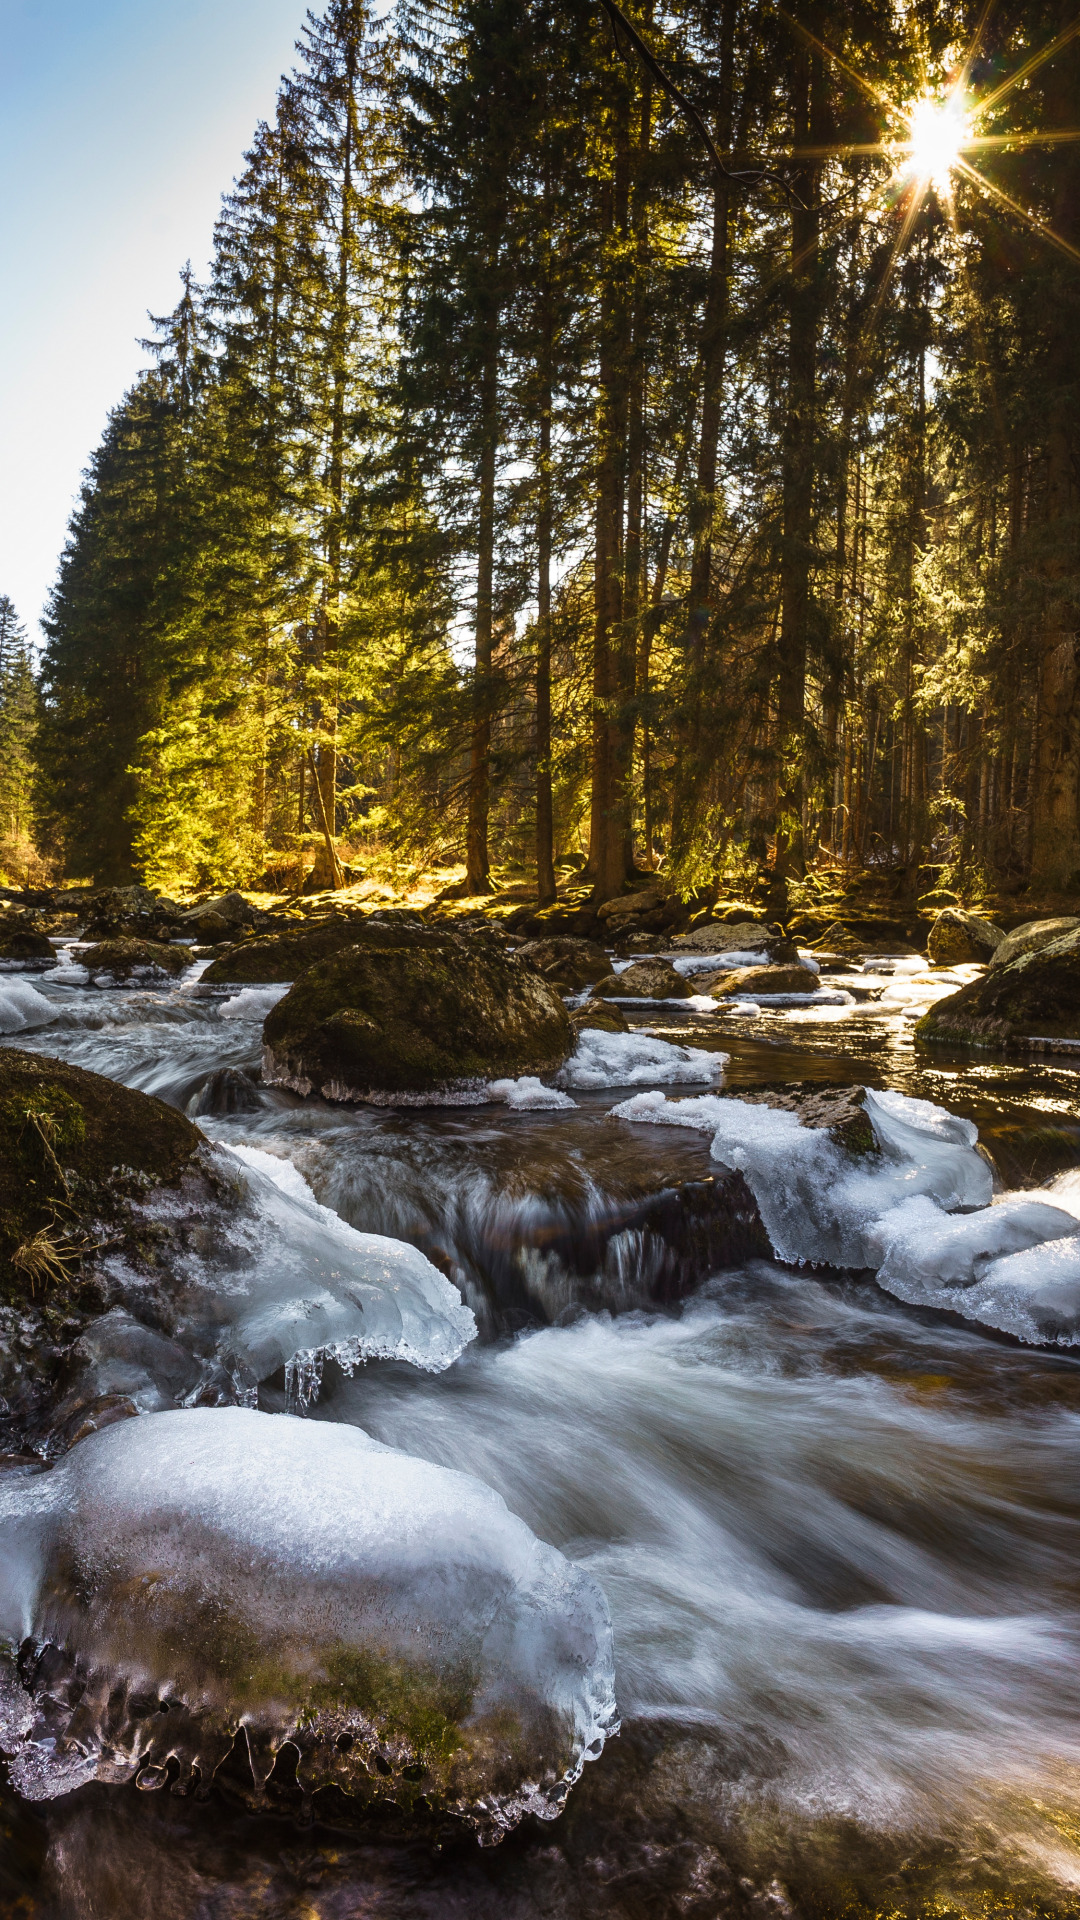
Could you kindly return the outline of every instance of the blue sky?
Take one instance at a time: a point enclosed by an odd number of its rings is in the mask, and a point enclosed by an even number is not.
[[[0,0],[0,593],[10,594],[32,634],[53,578],[82,471],[108,414],[146,358],[135,342],[148,332],[146,311],[165,312],[175,304],[179,269],[189,256],[198,275],[205,268],[220,194],[229,186],[258,119],[271,114],[278,75],[290,65],[305,0],[81,0]]]

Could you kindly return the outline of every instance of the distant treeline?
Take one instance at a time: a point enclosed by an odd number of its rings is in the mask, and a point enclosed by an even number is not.
[[[1080,582],[1080,146],[1000,138],[1072,128],[1080,87],[1076,37],[1010,91],[1003,83],[1069,24],[1056,3],[1007,0],[985,19],[968,78],[990,144],[970,156],[995,191],[955,173],[955,198],[902,176],[879,142],[904,136],[901,106],[956,71],[984,9],[948,1],[899,10],[860,0],[788,14],[759,0],[684,0],[634,16],[652,63],[603,7],[580,0],[444,0],[378,20],[360,0],[336,0],[303,27],[296,63],[222,207],[207,284],[185,272],[176,311],[155,323],[151,366],[119,404],[88,470],[52,600],[41,683],[38,818],[70,872],[179,887],[289,877],[315,848],[319,879],[332,880],[340,857],[466,861],[474,890],[495,864],[528,868],[550,898],[558,857],[585,853],[601,898],[658,859],[680,885],[768,868],[777,887],[817,858],[1061,886],[1080,883],[1080,709],[1076,637]],[[723,159],[717,165],[676,94],[693,103]]]

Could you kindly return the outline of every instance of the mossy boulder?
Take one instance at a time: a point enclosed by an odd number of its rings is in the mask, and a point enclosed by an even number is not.
[[[134,976],[160,979],[177,976],[191,964],[191,954],[187,948],[131,938],[116,938],[96,943],[81,953],[80,958],[94,979],[107,975],[116,980],[127,980]]]
[[[15,963],[35,970],[55,965],[57,961],[56,950],[45,934],[29,925],[22,924],[15,920],[0,920],[0,962]]]
[[[297,922],[247,939],[233,946],[213,961],[202,977],[204,983],[217,984],[226,983],[255,984],[294,981],[310,967],[332,957],[365,936],[362,923],[342,917],[311,922]]]
[[[817,991],[820,985],[819,974],[811,968],[799,965],[768,965],[738,968],[693,977],[695,990],[718,996],[749,994],[756,998]]]
[[[609,1033],[629,1033],[631,1028],[620,1008],[610,1003],[598,1003],[591,1000],[587,1005],[573,1010],[570,1015],[571,1024],[576,1037],[587,1028]]]
[[[1065,916],[1026,923],[1007,933],[996,948],[987,964],[992,968],[1003,966],[1024,954],[1037,951],[1045,947],[1080,928],[1080,918]]]
[[[1002,1049],[1029,1039],[1080,1039],[1080,927],[1043,947],[1022,954],[937,1002],[917,1024],[914,1036],[919,1043],[954,1043]]]
[[[517,949],[518,957],[536,968],[562,992],[576,992],[611,974],[610,957],[596,941],[566,936],[532,940]]]
[[[593,998],[611,998],[680,999],[689,997],[692,990],[685,979],[667,960],[651,957],[633,963],[621,973],[608,975],[593,987]]]
[[[401,928],[355,945],[309,969],[269,1014],[264,1025],[264,1080],[306,1094],[316,1090],[333,1100],[352,1101],[421,1098],[451,1091],[478,1080],[555,1070],[567,1056],[574,1040],[569,1018],[557,990],[531,967],[501,950],[493,939]]]
[[[928,956],[934,964],[946,966],[968,963],[987,963],[1005,937],[1003,929],[983,918],[958,907],[947,907],[938,914],[930,930],[927,945]]]
[[[178,1112],[154,1098],[51,1057],[0,1047],[0,1450],[24,1443],[40,1426],[55,1395],[66,1355],[88,1323],[114,1304],[99,1275],[100,1257],[118,1249],[136,1264],[156,1258],[143,1209],[156,1188],[177,1188],[206,1144],[198,1130]]]

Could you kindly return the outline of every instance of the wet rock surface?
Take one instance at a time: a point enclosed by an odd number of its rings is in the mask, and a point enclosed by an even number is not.
[[[1052,918],[1025,923],[1011,930],[998,944],[986,962],[990,968],[1001,967],[1024,954],[1036,951],[1080,929],[1080,918],[1069,916]]]
[[[988,1048],[1005,1048],[1020,1045],[1033,1038],[1080,1040],[1080,928],[995,968],[933,1005],[916,1026],[916,1038],[920,1043],[951,1042]]]
[[[404,930],[380,945],[368,940],[310,969],[269,1014],[264,1025],[264,1078],[271,1084],[345,1101],[454,1092],[473,1081],[555,1070],[570,1051],[573,1037],[567,1012],[556,989],[530,967],[488,939]]]
[[[332,957],[365,936],[364,918],[340,916],[316,921],[300,922],[242,940],[214,959],[202,977],[206,984],[292,982],[311,966]]]
[[[719,996],[743,994],[762,995],[814,992],[820,988],[819,974],[811,968],[799,965],[786,966],[767,965],[756,967],[748,967],[694,975],[694,987],[696,991]]]
[[[528,941],[517,949],[518,956],[535,967],[563,993],[575,993],[595,982],[608,976],[610,972],[610,959],[604,948],[594,941],[565,936]]]

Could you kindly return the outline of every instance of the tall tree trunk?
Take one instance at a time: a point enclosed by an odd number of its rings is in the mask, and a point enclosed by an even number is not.
[[[1059,586],[1053,575],[1070,572],[1067,553],[1052,556],[1048,601],[1038,662],[1038,723],[1032,834],[1032,881],[1055,891],[1073,890],[1080,875],[1080,673],[1077,654],[1077,611],[1063,579]],[[1076,516],[1077,492],[1065,427],[1058,418],[1049,427],[1047,517],[1050,542],[1058,528]]]
[[[541,393],[539,432],[539,506],[537,520],[538,562],[538,602],[535,704],[536,797],[536,855],[539,905],[551,904],[556,899],[551,762],[551,568],[552,546],[551,424],[552,406],[549,329],[545,324],[545,375]]]
[[[618,75],[611,175],[602,182],[600,213],[605,255],[600,317],[597,492],[594,579],[593,712],[591,831],[588,869],[597,902],[618,896],[628,875],[631,761],[626,711],[633,684],[633,651],[623,631],[623,550],[630,359],[630,301],[628,296],[625,251],[629,206],[629,102],[624,78]]]
[[[778,907],[786,904],[787,875],[803,869],[806,860],[801,826],[804,772],[806,684],[813,550],[817,356],[820,315],[819,210],[820,162],[805,163],[794,177],[799,203],[792,208],[787,371],[787,401],[783,443],[783,530],[780,571],[781,606],[777,703],[777,748],[780,759],[780,787],[774,871]],[[826,82],[822,56],[799,39],[794,56],[792,94],[793,145],[797,148],[820,147],[825,136]]]
[[[488,835],[489,816],[493,654],[495,495],[498,427],[498,321],[495,315],[490,323],[481,383],[481,440],[480,444],[473,708],[468,795],[466,881],[468,894],[491,893]]]
[[[672,857],[676,862],[689,851],[702,785],[702,707],[706,641],[711,611],[711,580],[717,509],[717,483],[724,369],[727,342],[730,268],[730,186],[719,174],[714,179],[710,263],[701,336],[701,418],[691,522],[693,538],[686,637],[687,712],[680,729],[679,750],[672,802]],[[731,148],[733,119],[734,0],[725,0],[720,23],[720,73],[716,141],[722,153]]]

